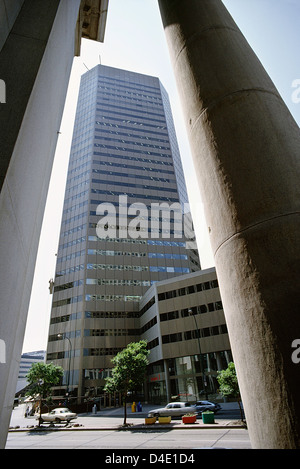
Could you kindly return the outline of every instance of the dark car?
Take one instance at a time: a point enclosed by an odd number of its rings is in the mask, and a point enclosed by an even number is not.
[[[152,410],[148,413],[148,416],[163,416],[180,417],[188,413],[196,413],[196,411],[195,406],[189,403],[185,402],[174,402],[167,404],[165,407]]]
[[[198,401],[195,403],[195,407],[198,414],[200,414],[203,412],[208,410],[213,412],[216,413],[220,410],[221,410],[221,408],[220,404],[205,400],[200,400],[202,401]]]

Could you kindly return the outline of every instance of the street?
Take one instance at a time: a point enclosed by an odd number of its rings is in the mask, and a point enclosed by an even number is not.
[[[114,449],[127,450],[183,450],[196,451],[200,449],[214,449],[218,448],[235,449],[252,449],[247,430],[238,426],[234,428],[232,417],[238,418],[238,414],[235,408],[224,408],[216,417],[215,426],[204,427],[201,419],[193,426],[185,427],[181,424],[181,420],[175,420],[170,427],[160,427],[155,423],[155,427],[147,428],[143,427],[144,419],[149,409],[144,407],[142,413],[134,413],[128,412],[128,423],[133,426],[126,430],[120,431],[119,427],[123,422],[123,409],[117,408],[102,410],[95,415],[91,414],[80,414],[74,423],[79,427],[65,428],[65,424],[57,425],[55,430],[47,427],[40,431],[31,431],[25,427],[35,426],[37,423],[34,417],[24,419],[24,407],[20,406],[12,411],[11,428],[20,427],[17,431],[8,433],[6,449],[96,449],[109,450]]]
[[[245,449],[252,449],[247,431],[243,429],[211,429],[155,430],[150,430],[133,431],[93,430],[53,431],[9,433],[7,441],[6,449],[119,449],[134,450],[151,449],[159,449],[163,450],[168,449],[187,449],[192,450],[208,448]]]

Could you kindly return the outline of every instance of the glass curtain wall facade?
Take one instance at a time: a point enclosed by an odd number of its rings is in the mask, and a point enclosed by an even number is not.
[[[153,282],[200,270],[200,263],[195,243],[188,244],[185,235],[185,215],[188,199],[168,96],[158,78],[99,65],[82,76],[72,141],[56,267],[47,354],[47,361],[56,363],[66,370],[62,386],[79,399],[92,395],[97,395],[112,367],[111,359],[130,342],[140,340],[139,301]]]

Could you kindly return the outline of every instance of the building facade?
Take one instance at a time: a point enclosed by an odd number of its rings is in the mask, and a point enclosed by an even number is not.
[[[168,96],[158,78],[99,65],[82,76],[74,127],[57,259],[47,354],[47,361],[53,361],[66,369],[63,385],[81,400],[95,388],[90,379],[101,370],[101,381],[110,372],[112,358],[129,343],[140,339],[140,319],[139,304],[144,294],[155,282],[198,271],[200,264],[192,229],[185,183]]]
[[[211,268],[155,283],[145,294],[140,304],[140,323],[141,337],[151,344],[156,344],[151,350],[149,357],[150,362],[147,379],[147,399],[151,402],[157,403],[168,402],[173,399],[194,401],[198,399],[209,398],[220,398],[217,392],[219,386],[217,380],[217,372],[227,368],[228,364],[232,359],[231,349],[224,314],[215,268]]]

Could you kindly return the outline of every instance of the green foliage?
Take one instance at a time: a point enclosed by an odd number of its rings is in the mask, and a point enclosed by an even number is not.
[[[130,391],[134,391],[142,385],[145,376],[148,360],[149,350],[147,350],[147,341],[140,341],[138,342],[130,343],[127,347],[116,355],[112,360],[114,367],[112,371],[112,376],[106,379],[104,390],[109,393],[116,392],[122,393],[124,400],[124,426],[126,423],[126,403],[127,393]]]
[[[62,367],[56,366],[52,363],[48,364],[42,363],[44,362],[40,362],[32,365],[26,377],[29,384],[29,391],[25,394],[40,399],[40,411],[39,426],[41,423],[42,401],[48,398],[51,394],[51,390],[53,386],[58,385],[62,377],[64,372]]]
[[[60,380],[63,376],[63,368],[62,368],[51,363],[47,364],[40,362],[32,365],[26,377],[28,382],[30,386],[30,389],[27,393],[27,395],[39,395],[42,399],[46,399],[49,395],[53,386],[58,385]]]
[[[236,372],[234,363],[230,362],[227,369],[218,372],[217,380],[220,386],[219,392],[225,397],[229,397],[236,398],[240,399],[240,392]]]
[[[227,369],[218,372],[217,380],[220,386],[219,391],[224,397],[236,398],[239,406],[241,417],[241,419],[244,423],[244,415],[241,403],[241,398],[238,381],[235,366],[233,362],[230,362]]]
[[[127,394],[128,391],[133,391],[140,385],[143,380],[148,362],[147,358],[149,354],[146,341],[140,341],[135,343],[131,343],[123,350],[116,355],[112,360],[114,367],[112,371],[112,376],[106,379],[106,384],[104,390],[108,392],[112,392],[117,391],[123,394]]]

